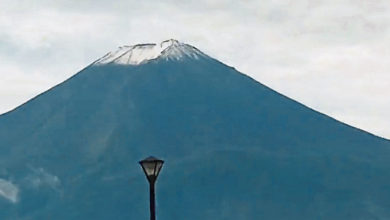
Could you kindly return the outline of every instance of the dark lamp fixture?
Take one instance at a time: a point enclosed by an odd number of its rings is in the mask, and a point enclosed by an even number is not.
[[[155,220],[156,216],[155,209],[155,183],[163,165],[164,161],[151,156],[139,162],[149,182],[150,190],[150,218],[151,220]]]
[[[151,156],[139,162],[142,167],[145,174],[149,182],[155,182],[163,165],[164,161]]]

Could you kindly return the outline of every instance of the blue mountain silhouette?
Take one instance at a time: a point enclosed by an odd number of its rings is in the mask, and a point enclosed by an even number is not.
[[[187,54],[170,56],[151,59],[138,65],[129,65],[113,62],[98,62],[89,66],[64,82],[0,117],[0,219],[40,220],[45,219],[67,220],[72,219],[149,219],[148,183],[137,161],[151,155],[165,160],[156,188],[157,208],[157,218],[161,220],[184,219],[191,220],[232,219],[330,219],[390,219],[390,141],[378,137],[340,122],[286,97],[228,66],[193,49],[198,55],[192,56]]]

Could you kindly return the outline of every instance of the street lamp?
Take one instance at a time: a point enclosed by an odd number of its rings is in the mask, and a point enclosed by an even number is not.
[[[148,180],[150,187],[150,218],[151,220],[155,220],[155,183],[159,174],[160,171],[163,165],[164,161],[151,156],[139,162]]]

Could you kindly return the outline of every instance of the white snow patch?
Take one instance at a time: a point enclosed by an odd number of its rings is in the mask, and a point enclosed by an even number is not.
[[[19,191],[18,187],[11,182],[3,179],[0,179],[0,196],[1,196],[13,203],[15,203],[18,201],[18,197]]]
[[[146,44],[139,44],[131,46],[124,46],[120,47],[116,51],[107,53],[106,55],[94,62],[94,65],[99,65],[112,63],[126,65],[138,65],[143,64],[151,60],[162,58],[168,60],[180,60],[186,57],[190,58],[197,59],[202,56],[207,56],[194,47],[180,42],[176,40],[171,39],[162,42],[159,44],[152,43]]]

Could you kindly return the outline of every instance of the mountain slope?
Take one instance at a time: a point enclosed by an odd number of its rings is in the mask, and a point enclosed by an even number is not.
[[[0,158],[0,196],[2,194],[0,219],[148,219],[148,186],[137,161],[151,154],[163,158],[166,162],[157,184],[157,218],[162,219],[383,219],[390,218],[389,164],[390,142],[344,124],[306,107],[272,90],[248,77],[200,52],[201,56],[187,55],[189,46],[172,42],[171,46],[162,49],[156,55],[133,59],[127,49],[129,63],[108,62],[91,65],[68,80],[14,110],[0,117],[0,148],[3,152]]]

